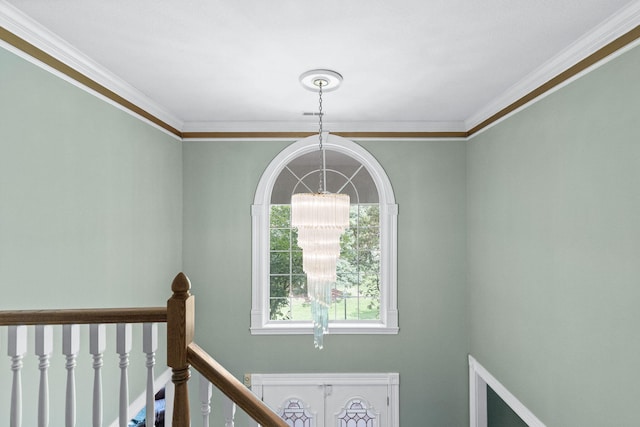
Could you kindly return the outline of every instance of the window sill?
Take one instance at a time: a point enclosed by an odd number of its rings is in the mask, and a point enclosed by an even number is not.
[[[387,326],[377,321],[365,322],[357,321],[351,322],[329,323],[329,334],[356,334],[360,335],[373,334],[399,334],[399,328]],[[313,334],[313,329],[310,322],[271,321],[260,327],[252,327],[250,330],[252,335],[280,335]]]

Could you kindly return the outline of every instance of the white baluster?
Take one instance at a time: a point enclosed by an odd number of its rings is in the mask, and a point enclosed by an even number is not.
[[[234,421],[236,409],[236,404],[225,396],[223,402],[223,409],[225,420],[225,427],[234,427]]]
[[[165,386],[165,401],[166,405],[165,412],[165,427],[172,427],[173,413],[175,390],[174,384],[172,381],[168,381]]]
[[[203,421],[203,427],[209,427],[209,418],[211,411],[211,407],[210,402],[212,395],[212,385],[204,376],[200,375],[199,390],[199,396],[201,404],[201,410]]]
[[[36,325],[35,330],[35,353],[38,357],[39,361],[40,378],[38,404],[38,427],[47,427],[49,423],[49,398],[48,375],[48,368],[50,365],[50,359],[53,348],[53,333],[52,326],[48,325]]]
[[[120,357],[120,361],[119,366],[121,370],[120,386],[119,413],[119,427],[128,427],[128,415],[129,395],[128,388],[128,373],[127,369],[129,364],[129,355],[132,345],[132,328],[131,324],[117,324],[117,352]]]
[[[76,412],[75,407],[76,403],[75,392],[75,373],[76,359],[79,348],[79,325],[63,325],[63,353],[66,358],[66,362],[65,366],[67,370],[66,398],[65,421],[65,427],[74,427],[76,420]]]
[[[22,360],[27,349],[27,330],[26,326],[9,326],[8,331],[8,354],[11,358],[11,369],[13,373],[10,413],[10,427],[20,427],[22,419],[22,398],[21,375],[21,369],[23,364]]]
[[[155,404],[154,381],[154,376],[155,354],[158,346],[157,323],[145,323],[143,326],[143,350],[146,355],[147,378],[146,395],[146,425],[152,427],[155,423]]]
[[[93,410],[92,423],[93,427],[102,427],[103,411],[102,386],[102,380],[101,369],[103,365],[103,356],[106,346],[106,328],[104,324],[90,324],[90,353],[93,357],[94,380],[93,389]]]

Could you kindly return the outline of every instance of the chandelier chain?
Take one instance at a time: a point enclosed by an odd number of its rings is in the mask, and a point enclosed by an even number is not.
[[[326,192],[326,184],[324,181],[325,166],[324,162],[323,141],[323,115],[322,94],[323,80],[318,81],[319,91],[319,145],[320,163],[319,182],[319,186],[318,193]]]

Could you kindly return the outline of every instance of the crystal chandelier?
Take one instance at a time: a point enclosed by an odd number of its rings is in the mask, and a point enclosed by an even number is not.
[[[348,195],[331,193],[326,190],[326,164],[323,143],[323,121],[322,100],[323,88],[335,89],[342,79],[339,74],[328,70],[313,70],[302,75],[300,79],[307,89],[317,90],[319,95],[319,146],[320,160],[319,187],[317,193],[299,193],[292,195],[291,206],[291,225],[298,229],[298,245],[302,248],[303,270],[306,274],[308,294],[311,304],[315,348],[323,349],[323,335],[328,332],[328,321],[332,290],[336,281],[337,260],[340,254],[340,237],[349,225],[349,216],[350,200]]]

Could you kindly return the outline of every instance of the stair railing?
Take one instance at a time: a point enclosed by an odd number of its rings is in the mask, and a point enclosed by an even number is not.
[[[183,273],[179,273],[173,281],[172,286],[173,295],[167,303],[167,363],[173,370],[172,380],[174,384],[173,427],[190,427],[189,408],[189,400],[187,384],[190,376],[189,369],[191,365],[231,400],[262,426],[269,427],[288,427],[288,424],[249,390],[237,379],[203,350],[193,341],[195,325],[195,298],[190,292],[191,285],[189,280]]]
[[[129,408],[128,375],[129,354],[131,350],[132,324],[143,324],[143,350],[146,354],[147,379],[146,400],[146,414],[154,413],[154,377],[155,353],[157,346],[157,323],[167,323],[167,365],[172,368],[173,404],[167,401],[167,406],[172,408],[172,427],[190,427],[189,400],[187,384],[191,366],[250,416],[253,420],[266,427],[289,427],[286,423],[238,380],[194,342],[195,318],[195,306],[194,297],[190,292],[190,280],[182,273],[178,273],[172,284],[173,294],[165,307],[47,310],[28,310],[0,311],[0,326],[8,326],[8,354],[11,359],[12,381],[11,388],[10,427],[22,427],[22,397],[21,376],[22,362],[27,350],[27,326],[35,326],[35,352],[38,357],[40,373],[38,400],[38,427],[49,427],[49,398],[48,375],[49,359],[52,353],[52,326],[61,325],[63,338],[62,349],[65,356],[67,373],[66,390],[65,427],[76,427],[75,367],[79,349],[79,325],[89,325],[89,345],[94,371],[92,427],[101,427],[103,421],[101,369],[105,345],[105,324],[116,324],[117,350],[121,372],[118,422],[120,427],[126,427],[130,419]],[[210,386],[205,382],[200,387],[200,396],[204,426],[208,425]],[[227,424],[232,426],[235,407],[225,402],[225,417]]]
[[[103,420],[102,378],[101,371],[106,345],[105,324],[116,324],[116,348],[119,358],[120,375],[119,408],[119,426],[126,427],[130,418],[128,413],[129,405],[128,373],[132,334],[132,324],[143,324],[143,345],[147,360],[147,383],[153,385],[155,354],[157,347],[157,324],[166,322],[166,307],[147,307],[141,308],[41,310],[0,311],[0,326],[8,326],[8,354],[11,358],[12,382],[9,421],[9,427],[22,427],[22,397],[21,372],[24,357],[27,351],[27,326],[35,327],[35,352],[38,357],[40,374],[38,392],[38,427],[47,427],[49,423],[49,397],[48,374],[49,362],[53,348],[53,326],[58,325],[62,327],[62,351],[65,357],[65,367],[67,371],[65,398],[65,427],[74,427],[76,423],[76,374],[75,370],[80,344],[80,325],[89,325],[89,347],[93,360],[94,374],[92,404],[92,427],[101,427]],[[154,412],[154,397],[153,388],[147,388],[146,407]]]

